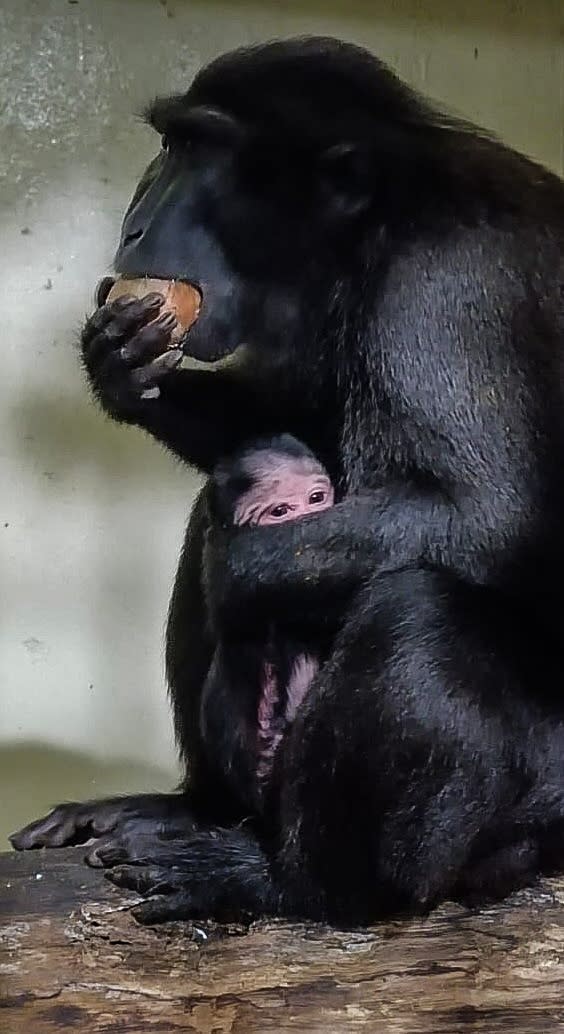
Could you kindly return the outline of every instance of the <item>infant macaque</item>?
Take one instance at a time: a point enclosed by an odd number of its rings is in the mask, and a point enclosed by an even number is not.
[[[330,508],[334,502],[334,490],[328,475],[322,465],[308,448],[290,435],[280,435],[257,443],[231,460],[218,465],[213,477],[215,500],[218,512],[223,520],[238,525],[262,526],[289,521]]]
[[[291,613],[281,626],[262,613],[249,619],[247,632],[246,616],[237,614],[236,626],[230,627],[229,619],[222,619],[226,627],[217,628],[218,644],[204,691],[202,703],[202,734],[208,742],[223,745],[223,756],[216,759],[222,768],[241,773],[241,793],[252,798],[255,805],[262,795],[270,777],[275,753],[286,728],[292,721],[318,669],[320,656],[323,652],[325,631],[293,627]],[[326,510],[334,504],[334,489],[326,470],[307,447],[288,434],[257,442],[234,458],[219,464],[211,480],[212,509],[221,522],[258,527],[283,523]],[[249,771],[249,758],[254,759],[254,769]]]

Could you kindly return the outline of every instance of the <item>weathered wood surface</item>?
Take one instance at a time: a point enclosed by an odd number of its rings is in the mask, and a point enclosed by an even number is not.
[[[259,922],[247,933],[198,924],[170,924],[158,930],[141,928],[128,913],[133,900],[104,881],[100,873],[83,867],[81,849],[0,856],[0,1031],[12,1034],[76,1030],[88,1032],[235,1034],[282,1032],[328,1034],[365,1031],[376,1034],[459,1034],[464,1031],[521,1034],[564,1032],[564,879],[543,882],[536,890],[521,893],[502,905],[473,912],[448,904],[426,919],[388,923],[363,931],[338,932],[314,926]]]

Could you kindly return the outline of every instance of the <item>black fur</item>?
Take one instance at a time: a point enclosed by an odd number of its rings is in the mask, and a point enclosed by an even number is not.
[[[199,74],[185,97],[155,102],[150,114],[167,147],[146,172],[126,218],[115,267],[119,273],[186,277],[203,288],[203,313],[183,344],[187,353],[210,360],[245,345],[239,361],[221,371],[180,371],[178,349],[162,356],[171,330],[147,323],[156,311],[152,301],[101,307],[84,329],[82,354],[90,382],[106,413],[149,431],[186,462],[210,473],[219,461],[259,436],[290,431],[318,455],[338,488],[339,504],[316,517],[272,528],[208,530],[205,491],[191,518],[169,614],[167,665],[178,740],[187,768],[185,790],[170,824],[154,799],[136,808],[142,836],[123,835],[123,818],[114,802],[72,805],[15,836],[17,848],[65,842],[90,823],[110,830],[93,857],[104,864],[140,863],[112,873],[124,885],[164,895],[141,918],[268,912],[366,922],[393,911],[426,909],[447,895],[473,898],[508,892],[561,860],[564,793],[561,606],[563,499],[564,186],[557,177],[468,125],[442,117],[363,50],[328,39],[271,44],[225,56]],[[200,699],[214,649],[214,621],[231,622],[234,636],[256,614],[292,613],[300,623],[329,614],[339,627],[335,645],[278,753],[275,797],[265,824],[257,814],[241,829],[248,807],[200,734]]]

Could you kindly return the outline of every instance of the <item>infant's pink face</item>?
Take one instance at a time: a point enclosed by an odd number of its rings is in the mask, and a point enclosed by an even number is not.
[[[256,453],[248,463],[249,472],[253,479],[253,485],[239,500],[235,507],[234,524],[261,526],[283,523],[330,508],[334,503],[334,489],[328,476],[320,465],[310,457],[298,458],[265,450]]]

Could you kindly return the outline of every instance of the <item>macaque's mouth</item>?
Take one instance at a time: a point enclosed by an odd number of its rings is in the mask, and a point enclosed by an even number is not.
[[[109,293],[116,282],[117,278],[109,276],[105,276],[98,283],[95,290],[95,303],[97,307],[101,307],[106,303]]]
[[[247,350],[245,344],[232,341],[226,342],[223,336],[219,344],[215,334],[210,335],[209,315],[210,295],[213,305],[214,289],[206,290],[207,305],[204,304],[204,294],[200,286],[186,279],[160,278],[143,274],[126,275],[120,276],[105,276],[98,283],[95,290],[95,305],[100,307],[120,297],[129,294],[140,299],[150,293],[159,293],[165,299],[160,313],[172,312],[178,322],[172,332],[169,347],[180,348],[183,352],[186,360],[209,365],[227,362],[241,362]]]
[[[95,290],[95,302],[98,308],[107,303],[111,291],[120,280],[128,283],[137,297],[142,297],[144,293],[149,293],[159,288],[155,285],[162,285],[162,292],[164,296],[175,288],[192,292],[193,296],[199,295],[199,303],[195,305],[197,318],[202,299],[202,292],[200,287],[187,279],[158,278],[148,274],[144,276],[119,277],[107,276],[102,278],[98,283]],[[143,283],[148,288],[143,292]],[[132,289],[138,284],[138,288]]]

